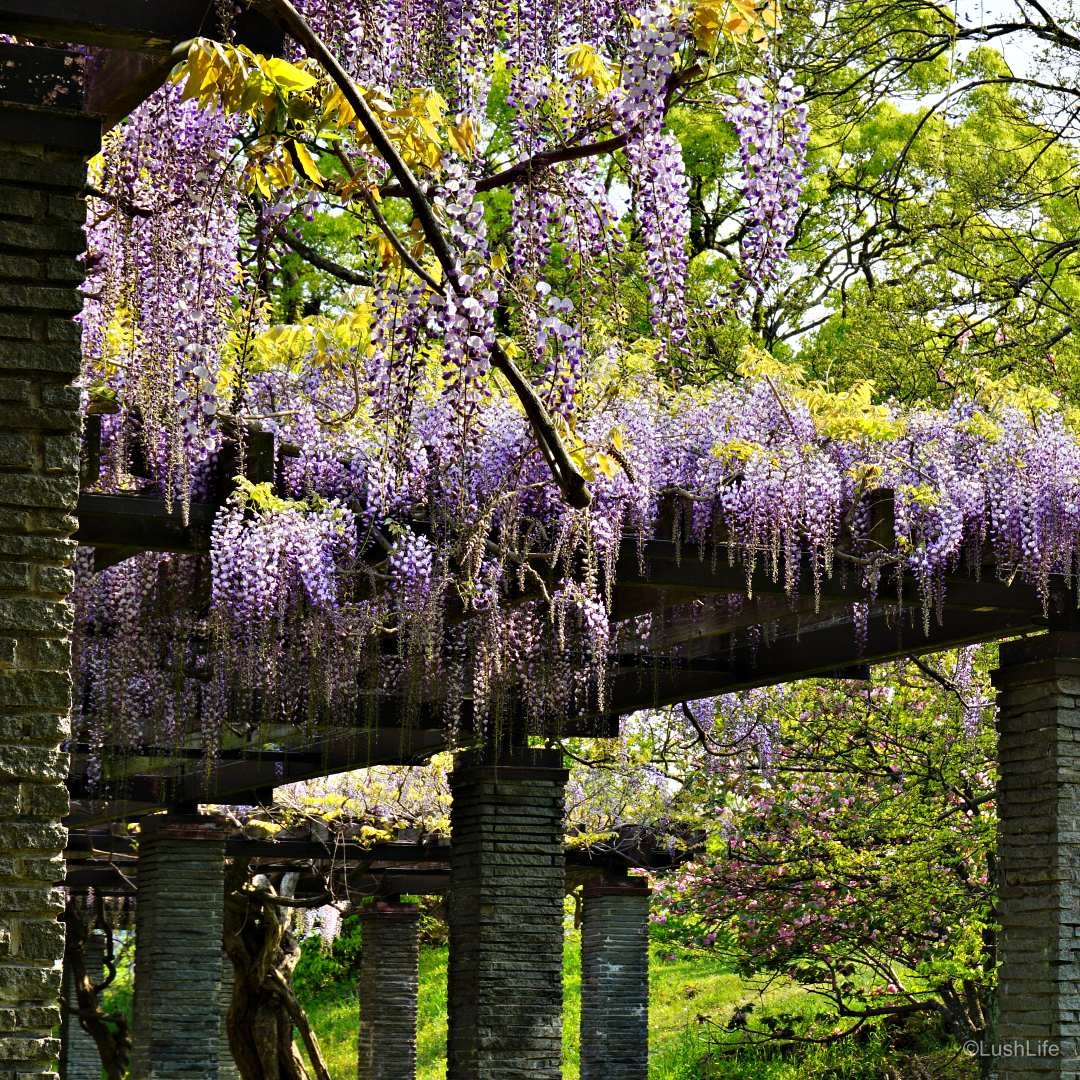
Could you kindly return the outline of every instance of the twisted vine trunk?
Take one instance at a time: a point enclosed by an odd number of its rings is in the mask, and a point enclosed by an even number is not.
[[[291,986],[291,975],[300,957],[300,946],[289,930],[281,909],[282,900],[266,878],[257,877],[248,885],[248,866],[239,862],[229,869],[224,912],[224,949],[235,970],[233,997],[225,1020],[233,1058],[243,1080],[313,1080],[294,1045],[294,1030],[300,1034],[317,1080],[332,1080],[316,1037]]]
[[[74,1007],[65,999],[61,1004],[68,1015],[69,1023],[78,1023],[93,1039],[98,1051],[107,1080],[123,1080],[128,1071],[131,1048],[131,1038],[126,1018],[122,1014],[104,1012],[99,1001],[99,992],[115,978],[115,969],[110,948],[106,957],[107,976],[103,984],[95,985],[87,972],[85,958],[85,945],[91,929],[74,903],[69,899],[64,911],[65,935],[64,962],[68,969],[71,987],[75,995]]]

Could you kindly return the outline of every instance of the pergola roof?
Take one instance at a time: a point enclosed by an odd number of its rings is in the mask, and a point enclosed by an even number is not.
[[[0,32],[52,44],[56,48],[0,46],[0,139],[34,141],[26,109],[36,112],[36,122],[49,124],[55,141],[81,145],[72,122],[77,117],[93,118],[109,126],[122,118],[164,82],[175,61],[174,48],[196,36],[218,36],[217,5],[209,0],[6,0],[0,3]],[[233,27],[237,41],[265,54],[279,52],[283,36],[265,17],[247,10],[237,16]],[[84,72],[70,63],[71,51],[63,46],[93,46]],[[65,137],[65,129],[71,129],[71,139]]]
[[[1043,631],[1049,620],[1038,592],[1026,582],[1001,580],[994,565],[958,568],[944,583],[943,602],[936,610],[925,612],[915,580],[886,574],[859,635],[852,608],[867,598],[855,575],[824,580],[816,597],[808,569],[793,597],[764,569],[729,564],[726,552],[627,536],[618,563],[613,607],[616,620],[652,615],[651,626],[630,651],[615,659],[605,711],[581,716],[563,730],[568,735],[613,735],[620,717],[635,711],[811,677],[866,678],[868,666],[898,657]],[[417,762],[446,747],[441,722],[402,724],[397,702],[389,697],[376,705],[378,722],[373,726],[359,720],[312,737],[288,728],[266,733],[256,742],[226,746],[208,773],[198,746],[120,748],[106,784],[92,792],[73,782],[72,795],[93,802],[76,808],[74,821],[89,822],[132,816],[161,805],[264,801],[274,786],[374,764]],[[194,507],[190,525],[184,526],[152,498],[84,494],[80,503],[80,541],[112,552],[107,562],[132,549],[206,551],[212,507]],[[1052,606],[1062,620],[1074,604],[1064,582],[1057,582]],[[89,747],[72,745],[77,760]],[[468,729],[470,702],[465,703],[464,727]],[[750,627],[763,627],[761,634],[747,635]]]
[[[867,665],[899,656],[1040,631],[1046,627],[1045,605],[1032,586],[1010,579],[1006,567],[960,567],[945,583],[943,603],[926,617],[914,581],[884,580],[868,612],[864,634],[856,633],[852,605],[866,600],[855,573],[826,580],[815,597],[809,572],[802,574],[799,592],[792,597],[763,569],[729,563],[725,549],[696,550],[663,539],[626,537],[618,566],[613,608],[616,620],[649,614],[653,624],[631,653],[617,657],[604,713],[582,717],[567,733],[612,734],[618,717],[637,710],[813,676],[859,676]],[[68,49],[0,45],[0,139],[28,139],[35,125],[47,123],[77,146],[89,123],[114,122],[165,80],[177,45],[193,37],[218,33],[213,0],[0,0],[0,27],[6,33],[66,45],[92,46],[83,81],[77,78]],[[372,764],[422,760],[445,745],[441,724],[401,723],[393,702],[378,702],[376,726],[348,717],[312,736],[293,730],[277,730],[226,745],[208,772],[198,746],[124,748],[119,759],[109,764],[103,786],[92,792],[73,779],[75,824],[129,817],[159,806],[264,800],[273,786]],[[88,491],[80,498],[78,541],[95,548],[101,566],[137,551],[207,551],[214,506],[194,505],[186,522],[153,497],[103,495]],[[259,15],[250,12],[235,27],[239,39],[264,52],[279,49],[282,34]],[[1070,589],[1058,582],[1051,606],[1062,613],[1075,608]],[[70,746],[77,777],[88,746]],[[887,513],[871,527],[889,530]]]

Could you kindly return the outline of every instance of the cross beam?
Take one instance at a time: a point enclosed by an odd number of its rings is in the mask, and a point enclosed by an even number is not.
[[[56,134],[80,119],[95,118],[108,128],[126,116],[165,81],[175,61],[177,46],[198,36],[229,39],[266,55],[281,55],[283,33],[263,15],[247,9],[235,15],[227,36],[211,0],[0,0],[0,32],[64,47],[78,45],[95,47],[86,65],[84,84],[73,79],[74,68],[67,67],[60,82],[50,80],[62,90],[43,100],[37,92],[41,79],[40,68],[52,62],[45,49],[11,45],[0,70],[0,133],[5,139],[32,141],[32,124],[45,124]],[[64,145],[83,146],[77,133],[65,136]]]
[[[200,35],[212,36],[220,30],[216,16],[216,5],[210,0],[169,0],[165,2],[150,0],[3,0],[0,4],[0,25],[4,32],[18,36],[61,43],[103,46],[113,49],[168,55],[177,44]]]

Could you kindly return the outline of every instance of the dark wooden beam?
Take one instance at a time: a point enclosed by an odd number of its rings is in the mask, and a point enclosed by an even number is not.
[[[52,148],[81,151],[87,158],[96,153],[100,143],[100,125],[96,120],[78,113],[44,107],[24,106],[0,101],[0,141],[15,144],[46,145]]]
[[[761,556],[751,573],[741,561],[730,562],[724,545],[702,552],[696,544],[678,544],[664,540],[649,540],[644,544],[643,559],[639,558],[637,539],[627,536],[622,543],[616,569],[616,605],[618,609],[622,589],[626,591],[626,615],[643,613],[649,589],[665,593],[668,603],[713,594],[752,597],[786,595],[783,574],[775,579]],[[946,601],[953,606],[1041,610],[1041,603],[1033,587],[1017,580],[1009,584],[999,579],[997,569],[991,563],[980,568],[979,578],[963,569],[946,576]],[[845,575],[842,555],[837,554],[835,574],[820,582],[819,594],[823,600],[857,602],[865,600],[866,593],[860,582],[860,568],[852,564]],[[800,568],[797,602],[813,596],[813,577],[808,559]],[[897,580],[893,570],[886,568],[878,594],[885,601],[897,595]],[[904,596],[913,603],[918,595],[918,585],[914,578],[904,574],[900,583]]]
[[[244,805],[262,803],[274,787],[380,764],[420,764],[446,747],[444,729],[385,727],[370,731],[356,730],[324,734],[305,746],[302,758],[282,760],[250,758],[214,762],[209,772],[200,760],[167,774],[155,775],[138,774],[101,782],[92,788],[80,777],[70,778],[67,785],[74,801],[68,823],[74,829],[92,824],[135,818],[156,809],[205,803]]]
[[[159,762],[169,762],[173,760],[205,760],[207,753],[200,747],[173,747],[144,745],[128,746],[122,745],[94,747],[87,743],[71,743],[65,748],[72,754],[84,755],[92,753],[114,760],[118,758],[129,759],[143,759]],[[216,759],[222,761],[260,761],[278,763],[290,762],[299,763],[322,762],[322,757],[312,750],[266,749],[255,747],[228,747],[217,750]]]
[[[89,56],[79,56],[77,68],[69,60],[64,66],[72,91],[43,101],[35,91],[42,85],[40,67],[51,62],[45,53],[67,55],[63,50],[4,45],[4,49],[25,53],[16,63],[8,56],[0,70],[0,100],[79,109],[109,127],[121,120],[166,81],[176,61],[175,46],[198,36],[226,39],[217,15],[218,5],[211,0],[0,0],[0,28],[4,33],[57,44],[95,46]],[[234,17],[228,39],[264,54],[280,55],[284,48],[282,31],[260,13],[246,9]],[[84,91],[77,99],[75,74],[81,74]]]
[[[97,118],[106,131],[125,118],[147,98],[165,83],[174,65],[170,57],[156,54],[100,47],[88,61],[85,83],[84,110],[89,116]]]
[[[212,505],[193,503],[189,508],[188,522],[184,522],[178,505],[168,511],[163,500],[151,497],[82,493],[77,508],[79,527],[75,537],[79,544],[125,556],[145,551],[176,552],[190,554],[209,552],[211,529],[216,510]]]
[[[436,838],[415,842],[392,841],[368,845],[304,839],[257,839],[238,835],[226,838],[226,855],[248,858],[265,858],[287,861],[331,860],[336,862],[379,863],[407,863],[411,865],[444,864],[449,860],[450,844],[448,839]],[[132,857],[137,854],[137,844],[132,836],[98,832],[73,830],[69,834],[65,857],[76,860],[88,858],[92,853],[101,857],[123,856]]]
[[[0,29],[12,35],[59,43],[92,45],[151,53],[170,53],[176,44],[202,34],[213,34],[217,26],[215,0],[0,0]]]
[[[851,617],[833,616],[752,649],[741,643],[733,650],[718,650],[714,655],[686,659],[660,656],[623,658],[622,667],[613,678],[609,696],[609,711],[619,715],[711,696],[814,677],[829,677],[839,669],[881,663],[909,655],[920,655],[962,645],[980,643],[1045,630],[1041,613],[946,608],[941,625],[933,621],[927,634],[919,607],[912,607],[898,614],[880,606],[870,617],[865,646],[860,646]]]
[[[66,50],[53,48],[0,44],[0,102],[10,105],[34,106],[79,114],[82,108],[81,65],[77,59]]]

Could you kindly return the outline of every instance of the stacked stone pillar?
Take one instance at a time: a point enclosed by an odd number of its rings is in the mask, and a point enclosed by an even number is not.
[[[63,901],[53,883],[62,878],[67,757],[59,748],[69,733],[71,612],[67,600],[73,584],[74,529],[79,485],[79,395],[70,384],[80,369],[80,334],[72,318],[82,304],[77,288],[82,279],[85,159],[98,149],[99,125],[78,115],[59,118],[0,102],[0,1077],[54,1077],[60,1044],[52,1035],[58,1023],[64,931],[57,920]]]
[[[452,775],[452,842],[449,917],[450,930],[448,1080],[558,1080],[561,1076],[563,925],[565,866],[563,831],[565,772],[559,752],[523,748],[495,759],[489,754],[459,754]]]
[[[649,977],[648,922],[650,890],[640,879],[607,879],[584,887],[581,950],[581,1080],[646,1080],[648,1069],[648,1003]]]
[[[235,970],[229,955],[222,953],[222,971],[219,1000],[219,1025],[218,1080],[241,1080],[240,1073],[234,1061],[228,1035],[227,1018],[233,995],[235,980]]]
[[[359,993],[358,1076],[361,1080],[416,1080],[416,1054],[417,1004],[419,984],[419,911],[415,906],[393,902],[379,902],[361,912],[362,942],[358,987]]]
[[[214,819],[167,815],[144,818],[139,841],[139,894],[136,909],[136,943],[132,1075],[143,1080],[215,1080],[219,1075],[224,879],[224,831]]]
[[[1080,743],[1080,634],[1055,630],[1046,636],[1001,646],[1001,664],[993,679],[999,692],[999,882],[1000,966],[996,1030],[990,1034],[983,1052],[992,1055],[994,1075],[1000,1080],[1077,1077],[1080,1073]]]

